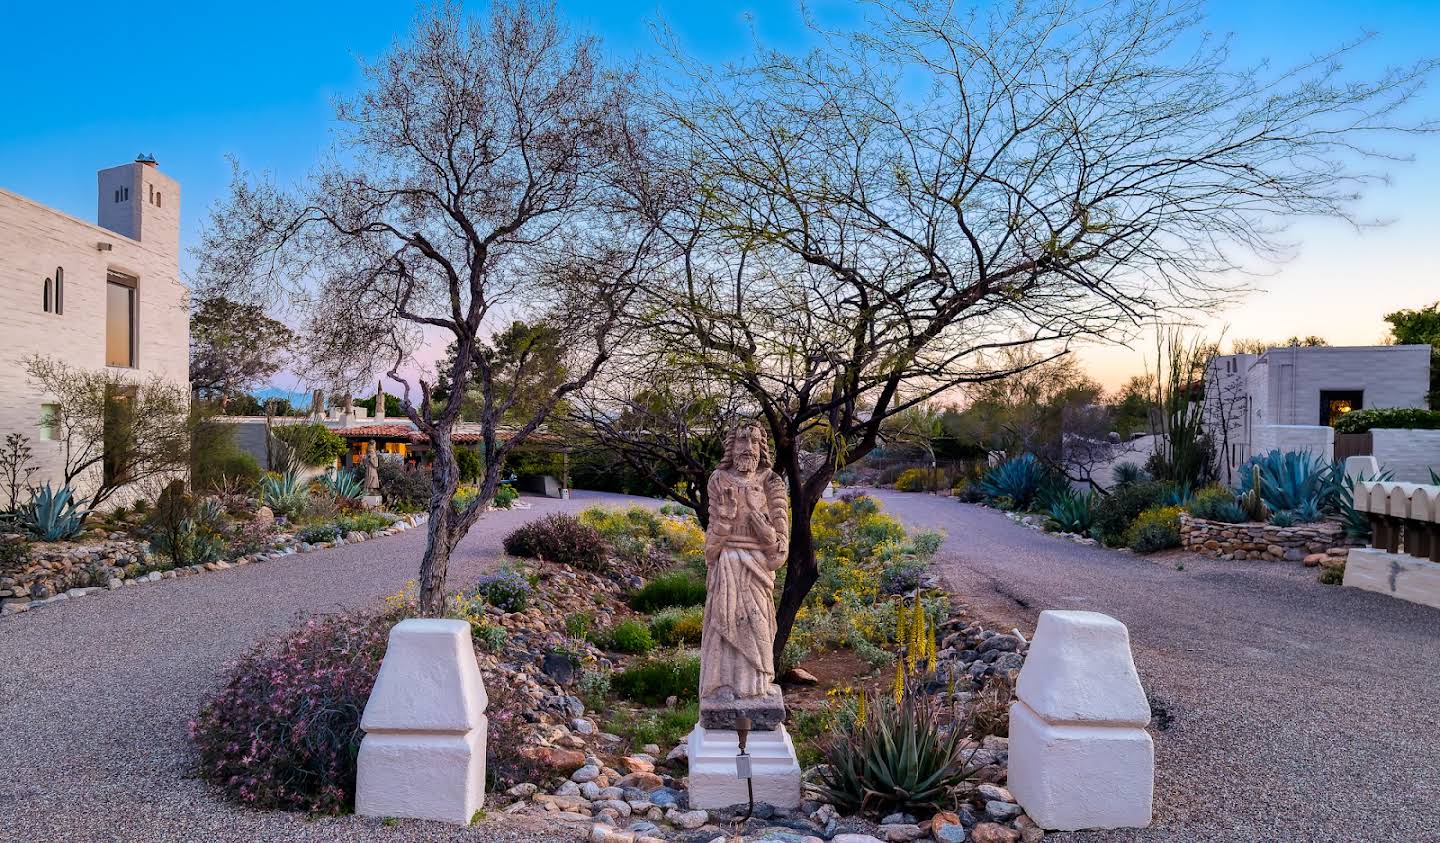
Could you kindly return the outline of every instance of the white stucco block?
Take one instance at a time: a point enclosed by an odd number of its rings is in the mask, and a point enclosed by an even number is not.
[[[360,723],[365,733],[358,755],[356,811],[360,815],[419,818],[466,824],[484,802],[487,699],[471,642],[469,623],[457,620],[413,619],[399,622],[391,631],[381,668]]]
[[[1353,548],[1349,551],[1342,585],[1373,591],[1428,606],[1440,608],[1440,564],[1403,553],[1391,553],[1375,548]]]
[[[359,748],[355,813],[365,816],[419,818],[466,825],[484,804],[486,737],[485,719],[482,715],[479,727],[462,734],[390,733],[367,734]]]
[[[1379,461],[1373,456],[1367,455],[1357,455],[1346,458],[1344,465],[1344,475],[1350,478],[1367,477],[1374,478],[1380,473]]]
[[[391,631],[384,660],[362,718],[361,728],[366,732],[397,731],[465,732],[483,723],[487,700],[481,675],[474,655],[470,625],[462,620],[410,619],[397,624]]]
[[[697,724],[688,739],[689,783],[689,800],[691,808],[712,809],[748,803],[746,781],[737,776],[738,733],[730,730],[707,729]],[[749,731],[747,741],[755,801],[783,808],[795,808],[801,803],[801,771],[792,740],[782,725],[774,731]]]
[[[1104,829],[1148,826],[1152,819],[1154,770],[1154,744],[1145,729],[1135,726],[1110,726],[1048,723],[1023,701],[1012,704],[1010,712],[1008,787],[1031,818],[1042,828],[1056,830]]]
[[[1048,722],[1101,723],[1144,727],[1150,720],[1150,709],[1131,656],[1127,627],[1113,618],[1097,612],[1048,610],[1041,613],[1016,689],[1017,696]]]

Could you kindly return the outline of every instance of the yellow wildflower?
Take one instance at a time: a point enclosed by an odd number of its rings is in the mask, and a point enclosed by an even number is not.
[[[902,662],[897,659],[896,669],[893,683],[892,694],[897,705],[901,703],[903,699],[905,687],[905,682]]]

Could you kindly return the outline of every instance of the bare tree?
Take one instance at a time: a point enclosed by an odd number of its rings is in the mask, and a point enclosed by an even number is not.
[[[1141,319],[1216,302],[1231,293],[1216,274],[1252,259],[1284,254],[1276,223],[1300,214],[1345,217],[1358,190],[1381,175],[1356,167],[1372,134],[1400,128],[1395,115],[1433,71],[1433,62],[1389,72],[1373,82],[1341,79],[1337,52],[1279,73],[1232,67],[1224,43],[1209,42],[1198,30],[1197,3],[1135,0],[1120,3],[1072,2],[998,4],[970,14],[944,3],[876,3],[859,31],[821,32],[823,47],[799,56],[764,50],[723,72],[675,59],[686,76],[657,97],[678,181],[687,180],[688,208],[664,219],[665,231],[684,253],[654,332],[708,373],[734,381],[768,425],[792,502],[791,542],[775,647],[781,651],[800,605],[818,577],[809,519],[834,471],[871,451],[883,420],[957,386],[1011,374],[998,350],[1023,346],[1047,349],[1046,360],[1077,338],[1127,336]],[[801,444],[824,455],[817,471],[801,470]]]
[[[297,191],[237,177],[230,198],[216,209],[198,255],[206,289],[271,302],[281,297],[304,313],[304,352],[311,378],[333,385],[365,385],[381,370],[404,386],[403,412],[429,440],[433,455],[427,546],[420,567],[420,609],[431,616],[443,611],[445,574],[452,550],[494,498],[504,458],[542,424],[555,405],[596,378],[620,337],[620,315],[651,266],[650,233],[628,207],[644,132],[635,124],[630,81],[601,67],[593,39],[569,35],[551,9],[520,1],[495,3],[487,20],[466,17],[452,5],[421,14],[410,36],[365,70],[369,87],[338,107],[342,142]],[[458,511],[450,502],[460,480],[451,435],[468,395],[475,400],[485,472],[477,499]],[[432,374],[413,375],[412,350],[438,338],[453,341],[455,352],[440,375],[450,389],[437,401]],[[518,319],[564,352],[564,379],[536,378],[534,371],[557,363],[534,344],[495,342]],[[524,404],[524,419],[510,412]]]

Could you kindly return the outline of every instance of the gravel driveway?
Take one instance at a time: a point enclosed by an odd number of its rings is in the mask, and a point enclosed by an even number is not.
[[[1054,835],[1051,841],[1440,841],[1440,611],[1352,588],[1319,585],[1314,571],[1296,563],[1224,562],[1181,552],[1148,558],[1075,543],[1017,525],[998,512],[930,495],[876,492],[890,511],[909,524],[947,531],[938,566],[951,585],[988,620],[1019,625],[1028,635],[1041,609],[1084,609],[1108,613],[1128,625],[1140,676],[1158,715],[1151,725],[1157,756],[1156,821],[1150,830]]]
[[[226,664],[244,653],[255,640],[287,628],[296,615],[365,605],[398,591],[416,574],[424,543],[423,528],[387,538],[57,603],[0,619],[0,841],[124,841],[128,843],[164,843],[170,841],[417,841],[439,839],[477,841],[574,841],[581,835],[494,820],[472,831],[410,820],[384,826],[377,820],[353,817],[315,819],[232,808],[192,775],[193,756],[184,727],[208,691],[219,684]],[[502,537],[521,522],[555,511],[575,511],[595,503],[659,505],[645,499],[577,492],[571,501],[525,498],[534,508],[489,514],[468,534],[452,558],[449,582],[456,588],[473,581],[497,558]]]

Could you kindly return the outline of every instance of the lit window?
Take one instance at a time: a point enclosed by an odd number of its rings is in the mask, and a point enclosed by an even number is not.
[[[63,268],[57,267],[55,271],[54,306],[54,312],[58,315],[63,315],[64,291],[64,273]]]
[[[41,404],[40,411],[39,438],[43,441],[53,441],[58,439],[59,411],[59,405],[52,403]]]
[[[136,328],[136,291],[137,282],[135,278],[111,271],[107,274],[106,365],[131,368],[135,367],[137,333]]]

